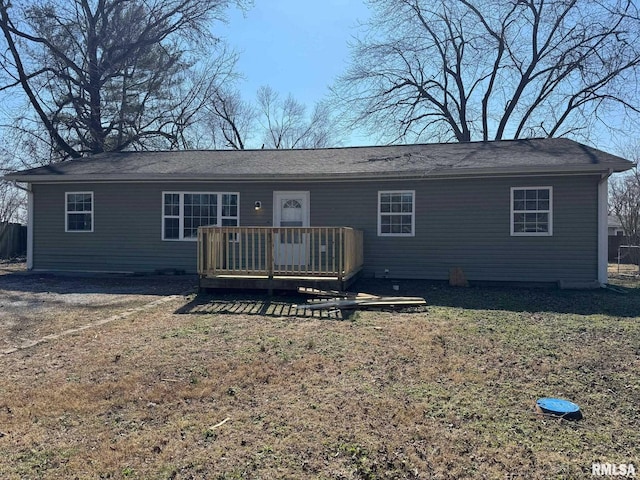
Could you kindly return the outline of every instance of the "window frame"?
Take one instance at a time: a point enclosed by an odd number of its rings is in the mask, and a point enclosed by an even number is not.
[[[415,190],[382,190],[378,192],[377,217],[377,233],[379,237],[415,237],[416,200]],[[411,227],[411,233],[382,233],[382,216],[397,216],[408,215],[407,212],[381,212],[382,196],[387,194],[392,195],[405,195],[410,194],[412,198]]]
[[[95,217],[94,213],[95,209],[95,197],[93,191],[69,191],[71,192],[65,192],[64,202],[65,200],[65,233],[93,233],[95,226]],[[69,195],[90,195],[91,203],[91,211],[83,211],[69,210]],[[91,221],[91,229],[84,229],[80,230],[76,229],[69,229],[69,214],[89,214]]]
[[[191,237],[184,237],[184,218],[185,220],[184,209],[185,205],[184,201],[185,195],[217,195],[216,226],[222,226],[222,219],[236,219],[238,227],[240,224],[240,192],[222,192],[200,191],[163,191],[161,195],[161,237],[162,241],[169,241],[173,242],[180,241],[188,241],[193,242],[197,241],[197,236]],[[235,195],[237,199],[237,216],[222,216],[223,205],[222,200],[224,195]],[[165,195],[179,195],[179,215],[165,215]],[[179,238],[165,238],[165,218],[178,218],[178,222]]]
[[[518,237],[546,237],[553,236],[553,186],[519,186],[510,188],[510,235]],[[546,210],[527,210],[526,208],[523,210],[516,210],[514,207],[514,193],[519,190],[547,190],[549,193],[549,208]],[[548,216],[548,232],[515,232],[515,226],[514,217],[516,213],[520,213],[524,214],[529,213],[546,213]]]

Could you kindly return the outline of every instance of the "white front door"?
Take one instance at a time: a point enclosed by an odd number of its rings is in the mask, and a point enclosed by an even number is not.
[[[274,227],[309,227],[309,192],[274,192]],[[307,264],[308,252],[308,235],[302,234],[288,230],[284,230],[274,236],[274,263],[282,269],[298,270]]]

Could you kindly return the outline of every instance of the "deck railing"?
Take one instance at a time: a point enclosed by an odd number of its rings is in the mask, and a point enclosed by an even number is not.
[[[331,277],[341,280],[346,280],[359,271],[363,264],[363,236],[361,231],[346,227],[199,227],[198,232],[198,273],[202,276],[210,277],[227,276],[302,277]]]

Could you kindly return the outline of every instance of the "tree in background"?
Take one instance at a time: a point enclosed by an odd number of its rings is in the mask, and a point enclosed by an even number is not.
[[[212,21],[221,20],[231,0],[0,0],[0,27],[2,35],[0,92],[18,89],[26,96],[32,113],[16,121],[37,138],[43,128],[50,148],[50,160],[60,160],[108,151],[185,147],[188,141],[185,132],[193,123],[205,99],[232,73],[235,58],[222,48],[199,73],[195,67],[197,49],[218,45],[209,30]],[[25,126],[35,121],[35,129]]]
[[[262,148],[284,149],[301,148],[321,148],[337,146],[340,142],[340,137],[335,127],[336,123],[332,111],[327,103],[318,102],[309,116],[306,106],[298,101],[290,94],[284,98],[268,85],[258,89],[256,105],[244,101],[237,90],[219,90],[214,92],[207,103],[207,121],[213,136],[213,143],[216,148],[246,149],[252,140],[262,142]]]
[[[321,103],[316,105],[309,119],[306,116],[306,107],[289,95],[283,99],[270,87],[264,86],[259,89],[257,96],[258,106],[261,113],[261,122],[264,132],[265,145],[271,148],[279,149],[302,148],[320,148],[329,146],[332,142],[331,134],[332,130],[330,126],[331,121],[330,112],[327,106]]]
[[[33,134],[36,132],[29,132],[24,119],[16,119],[16,123],[10,128],[6,128],[0,142],[0,177],[8,173],[21,169],[44,165],[49,163],[44,159],[48,158],[50,152],[47,149],[47,143]],[[9,222],[21,223],[26,224],[27,220],[27,196],[25,191],[10,182],[0,179],[0,222],[4,222],[4,227],[0,233],[0,240],[6,232]]]
[[[0,181],[0,245],[12,227],[11,223],[26,223],[26,193],[7,181]],[[0,168],[0,175],[8,173]]]
[[[246,149],[246,144],[252,133],[255,122],[256,111],[254,107],[242,99],[239,90],[219,89],[212,93],[205,105],[205,121],[208,125],[212,138],[214,148],[241,150]]]
[[[7,182],[0,182],[0,226],[9,222],[21,223],[25,222],[24,193]],[[0,227],[0,239],[2,235],[3,231]],[[1,174],[7,173],[0,171]]]
[[[631,246],[638,247],[629,249],[628,258],[634,263],[640,266],[640,173],[636,167],[633,171],[610,182],[609,193],[609,206],[610,214],[614,215],[620,223],[626,243]]]
[[[509,138],[576,136],[588,137],[590,128],[612,109],[634,117],[638,111],[637,76],[640,59],[640,18],[633,0],[473,0],[368,0],[373,13],[362,36],[353,45],[352,64],[334,89],[336,97],[349,111],[350,124],[368,127],[373,132],[383,132],[390,141],[415,140],[425,137],[439,141],[499,140]]]

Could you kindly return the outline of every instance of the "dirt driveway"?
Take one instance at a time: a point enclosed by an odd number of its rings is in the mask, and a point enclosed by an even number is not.
[[[0,352],[6,352],[18,347],[28,345],[45,337],[58,334],[140,308],[145,305],[168,296],[184,294],[195,290],[197,282],[196,276],[133,276],[117,275],[83,276],[58,275],[27,272],[23,263],[1,263],[0,268]]]

